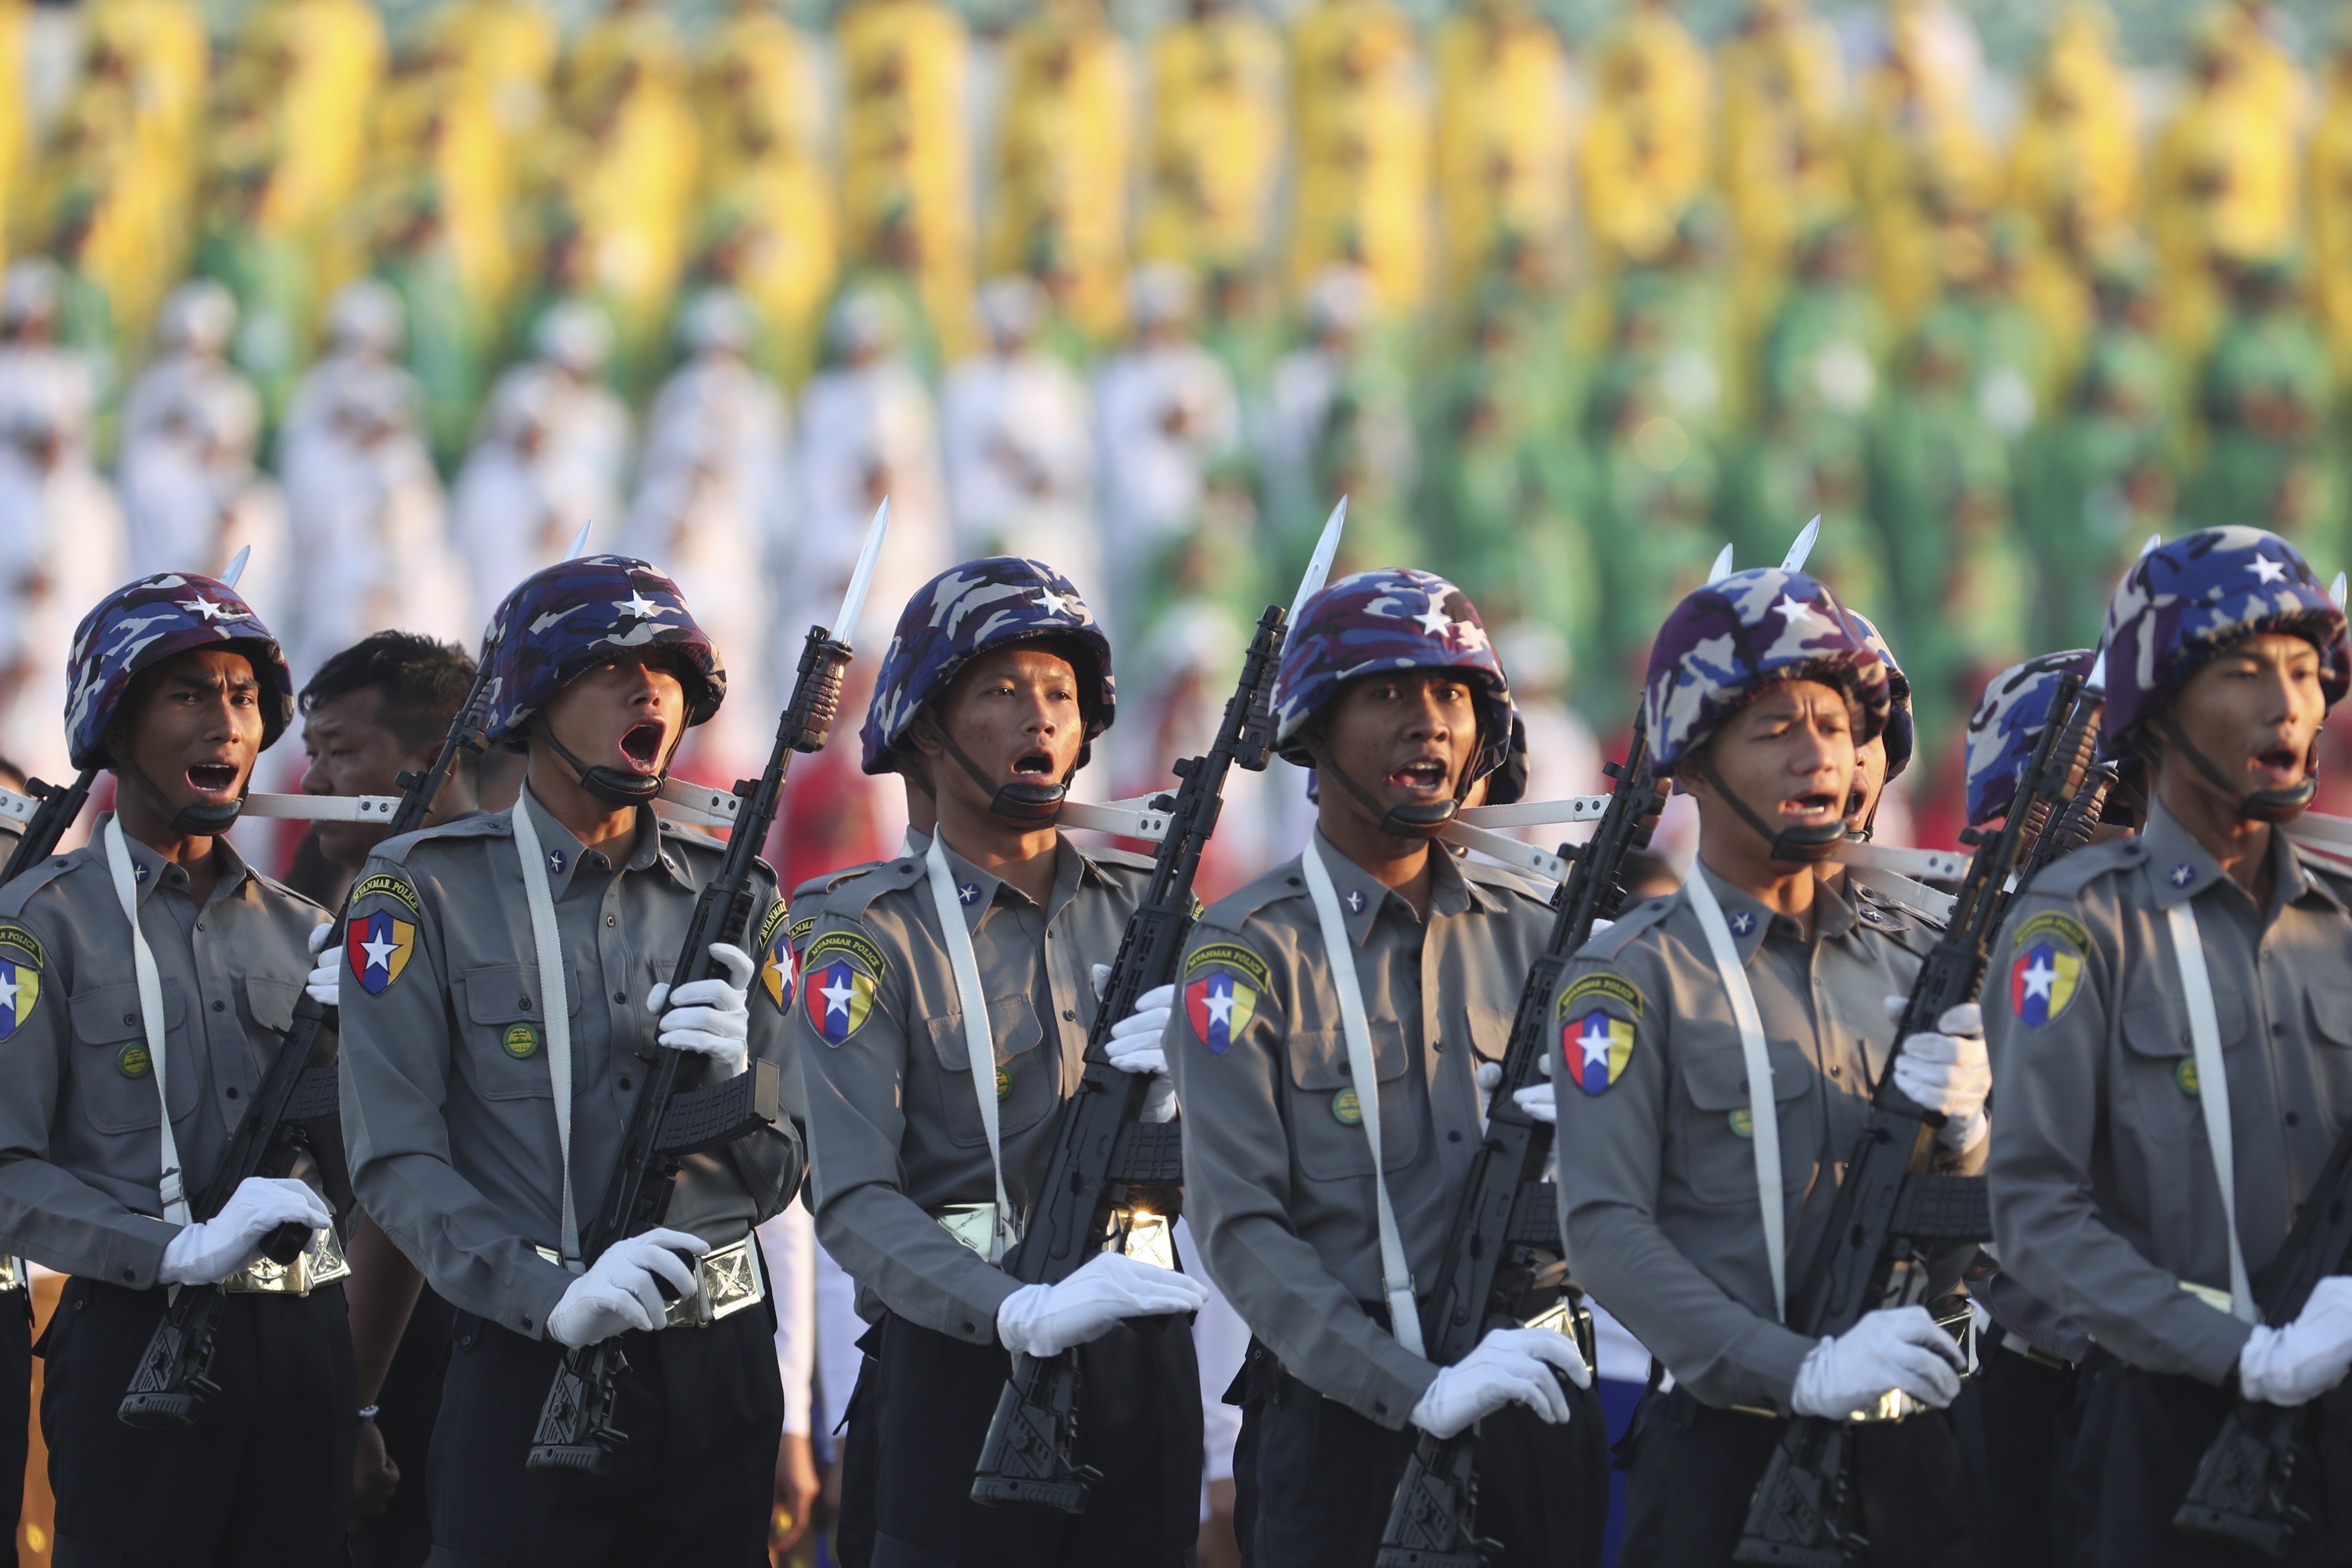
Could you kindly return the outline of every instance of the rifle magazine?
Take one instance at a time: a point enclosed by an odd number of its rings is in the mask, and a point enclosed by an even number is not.
[[[674,1095],[663,1116],[656,1145],[662,1155],[677,1157],[718,1148],[774,1124],[780,1116],[781,1073],[775,1063],[763,1061],[753,1063],[749,1071],[719,1082]]]
[[[1981,1242],[1991,1239],[1988,1183],[1982,1176],[1948,1176],[1920,1173],[1907,1176],[1890,1227],[1899,1236],[1923,1241]]]

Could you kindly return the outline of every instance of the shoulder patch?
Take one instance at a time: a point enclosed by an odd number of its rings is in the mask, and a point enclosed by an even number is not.
[[[413,918],[421,919],[421,903],[414,885],[404,875],[388,872],[376,872],[364,876],[350,894],[350,903],[354,906],[371,896],[383,896],[404,906]]]
[[[781,898],[772,901],[759,930],[756,950],[761,988],[780,1012],[789,1013],[798,981],[798,957],[789,932],[788,905]]]
[[[1213,1055],[1222,1055],[1248,1030],[1258,1003],[1270,988],[1270,968],[1264,959],[1245,944],[1213,939],[1201,945],[1187,958],[1182,976],[1182,1001],[1187,1020],[1194,1035]]]
[[[2042,1028],[2063,1015],[2079,990],[2084,957],[2090,945],[2088,932],[2075,918],[2060,911],[2047,910],[2031,915],[2020,925],[2013,939],[2010,976],[2010,1001],[2016,1017],[2029,1027]]]
[[[1220,940],[1206,941],[1194,949],[1185,961],[1184,978],[1189,982],[1211,968],[1227,968],[1263,990],[1270,988],[1270,967],[1255,951],[1244,944]]]
[[[381,995],[399,978],[415,950],[416,923],[397,918],[392,911],[381,909],[352,918],[346,926],[345,951],[352,977],[368,995]]]
[[[31,1018],[39,998],[46,956],[39,941],[28,929],[12,923],[0,925],[0,1041],[8,1039]]]
[[[0,923],[0,958],[39,969],[47,969],[47,960],[45,949],[34,933],[24,925],[12,922]]]
[[[1564,1069],[1570,1079],[1589,1096],[1599,1096],[1619,1080],[1632,1057],[1636,1023],[1643,1012],[1643,998],[1639,989],[1618,975],[1603,972],[1580,975],[1565,988],[1554,1009]]]
[[[877,946],[860,932],[836,928],[817,935],[798,967],[808,1022],[827,1046],[838,1047],[859,1030],[871,1014],[875,996],[887,966]]]

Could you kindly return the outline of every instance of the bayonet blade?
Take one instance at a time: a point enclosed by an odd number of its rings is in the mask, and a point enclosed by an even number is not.
[[[1782,570],[1792,572],[1802,570],[1819,537],[1822,518],[1818,513],[1801,531],[1790,547],[1782,563]]]
[[[1721,549],[1715,559],[1706,580],[1708,585],[1717,583],[1731,574],[1734,556],[1734,549],[1732,544],[1727,543]]]
[[[563,559],[576,559],[584,554],[590,531],[593,519],[583,521],[574,537]]]
[[[251,546],[247,545],[241,548],[221,576],[220,580],[226,588],[235,589],[247,565],[251,553]]]
[[[2143,559],[2161,545],[2163,541],[2161,531],[2151,534],[2139,551],[2139,558]]]
[[[1338,549],[1349,505],[1349,498],[1343,495],[1328,517],[1290,608],[1293,618],[1307,601],[1324,587]]]
[[[887,495],[881,502],[872,521],[835,622],[831,630],[832,641],[845,643],[861,612],[887,530],[890,499]]]
[[[2339,612],[2346,610],[2347,599],[2347,575],[2340,571],[2335,577],[2329,590],[2329,599]]]

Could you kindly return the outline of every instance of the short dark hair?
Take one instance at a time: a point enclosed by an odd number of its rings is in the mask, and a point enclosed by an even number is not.
[[[375,633],[328,658],[299,693],[299,707],[306,716],[320,705],[371,687],[379,693],[378,720],[406,749],[419,750],[441,738],[467,699],[478,670],[475,660],[459,645],[410,632],[387,631]],[[470,771],[471,752],[460,757]]]

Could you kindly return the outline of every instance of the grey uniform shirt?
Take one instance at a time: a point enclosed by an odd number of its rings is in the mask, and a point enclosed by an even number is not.
[[[562,1172],[539,966],[509,811],[445,823],[380,845],[354,890],[351,918],[359,932],[341,984],[342,1121],[355,1187],[365,1208],[454,1305],[536,1338],[572,1277],[534,1249],[560,1249]],[[599,851],[588,851],[526,792],[523,797],[546,854],[564,967],[572,1045],[573,1203],[583,1232],[591,1227],[616,1166],[627,1120],[657,1059],[657,1018],[646,1005],[651,986],[669,980],[698,891],[719,866],[719,847],[639,812],[639,829],[617,868]],[[687,1161],[665,1224],[729,1246],[791,1200],[803,1166],[800,1135],[788,1124]],[[786,1032],[753,977],[749,1053],[791,1075]],[[762,879],[754,925],[734,940],[759,957],[755,931],[774,916],[773,886]],[[714,1063],[689,1056],[679,1075],[682,1089],[713,1081]]]
[[[994,1185],[967,1056],[961,1009],[922,858],[906,857],[831,887],[803,951],[795,1040],[809,1121],[813,1205],[819,1240],[859,1285],[860,1313],[870,1320],[883,1308],[921,1326],[974,1343],[996,1343],[995,1310],[1018,1282],[951,1237],[932,1216],[941,1207],[993,1203]],[[1150,862],[1118,851],[1082,850],[1064,838],[1056,849],[1055,882],[1045,908],[947,850],[986,1001],[993,1040],[1004,1184],[1016,1212],[1028,1209],[1051,1155],[1059,1106],[1076,1087],[1095,1008],[1091,965],[1110,962],[1140,894]]]
[[[1386,1427],[1402,1428],[1437,1368],[1406,1349],[1369,1309],[1383,1299],[1372,1168],[1319,922],[1296,857],[1208,909],[1189,941],[1165,1050],[1183,1110],[1187,1211],[1209,1272],[1260,1341],[1302,1382]],[[1433,1289],[1482,1127],[1475,1063],[1502,1057],[1526,976],[1549,931],[1547,908],[1512,874],[1434,852],[1428,917],[1352,862],[1327,848],[1325,858],[1345,915],[1379,1079],[1383,1163],[1409,1270],[1418,1287]]]
[[[1571,1268],[1580,1282],[1705,1404],[1784,1407],[1811,1340],[1776,1321],[1757,1186],[1750,1105],[1739,1032],[1687,890],[1644,904],[1586,945],[1566,968],[1550,1010],[1566,1055],[1555,1064],[1560,1189]],[[1817,1246],[1843,1164],[1863,1126],[1870,1093],[1895,1040],[1884,998],[1907,992],[1932,938],[1896,905],[1877,900],[1851,901],[1826,884],[1816,893],[1814,937],[1698,864],[1719,900],[1760,1016],[1774,1081],[1790,1287]],[[1964,1157],[1943,1156],[1937,1168],[1965,1174],[1982,1168],[1982,1143]],[[1939,1271],[1955,1280],[1964,1258],[1956,1251]]]
[[[2180,1287],[2182,1281],[2226,1293],[2230,1285],[2226,1226],[2207,1139],[2183,996],[2168,927],[2168,907],[2191,900],[2214,995],[2231,1101],[2237,1216],[2246,1266],[2257,1275],[2282,1247],[2299,1206],[2352,1110],[2352,882],[2299,859],[2282,834],[2273,834],[2273,901],[2263,911],[2159,805],[2139,838],[2078,850],[2037,876],[2009,915],[1994,951],[1986,1010],[1997,1103],[1990,1164],[1994,1221],[2001,1265],[2124,1360],[2152,1370],[2222,1383],[2248,1334],[2247,1325]]]
[[[47,861],[0,890],[0,1230],[16,1250],[49,1268],[137,1289],[152,1288],[174,1226],[162,1219],[160,1102],[139,1003],[131,940],[97,835],[90,845]],[[248,868],[226,840],[215,841],[221,873],[210,901],[197,908],[184,871],[130,838],[142,927],[160,972],[173,1126],[192,1200],[216,1175],[239,1122],[288,1031],[310,964],[305,940],[325,915],[318,906]]]

